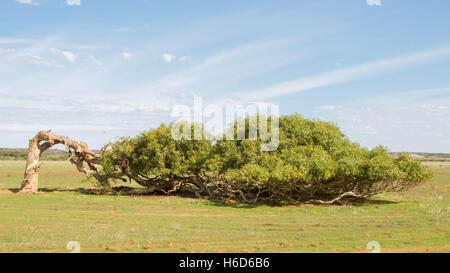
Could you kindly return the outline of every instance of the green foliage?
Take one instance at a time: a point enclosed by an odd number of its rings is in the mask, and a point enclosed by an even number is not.
[[[158,184],[158,183],[201,175],[204,170],[205,162],[209,158],[211,147],[211,142],[204,140],[174,140],[171,134],[171,126],[167,126],[163,124],[159,127],[142,133],[138,136],[133,138],[123,138],[115,143],[109,145],[102,153],[104,177],[119,178],[125,175],[139,183],[146,186]],[[191,125],[193,131],[195,126]]]
[[[408,181],[419,182],[431,179],[433,174],[432,170],[423,165],[420,161],[415,160],[406,153],[402,153],[395,158],[395,162],[402,173],[402,177]]]
[[[367,197],[381,192],[405,189],[416,183],[430,179],[433,173],[426,167],[406,154],[401,154],[393,158],[383,146],[369,150],[349,141],[337,126],[329,122],[305,119],[296,114],[279,117],[279,146],[274,152],[261,152],[261,144],[267,142],[259,132],[256,140],[248,139],[251,125],[250,118],[245,118],[247,140],[220,140],[213,142],[205,140],[174,140],[171,134],[172,124],[147,131],[134,138],[124,138],[110,145],[103,153],[103,161],[105,181],[126,176],[145,186],[161,185],[164,181],[166,187],[175,187],[169,181],[182,181],[183,185],[192,184],[190,189],[218,200],[233,199],[242,202],[252,203],[260,201],[283,202],[302,202],[314,199],[330,200],[350,191],[360,196]],[[236,121],[229,129],[236,137],[239,130]],[[183,124],[191,127],[191,133],[196,125]],[[268,128],[273,120],[270,116]],[[265,117],[256,115],[257,120]]]

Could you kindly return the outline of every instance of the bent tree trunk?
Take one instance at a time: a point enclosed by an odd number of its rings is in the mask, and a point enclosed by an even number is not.
[[[63,136],[56,135],[50,131],[41,131],[33,138],[29,140],[29,144],[26,168],[25,171],[24,178],[20,192],[23,193],[38,193],[38,174],[40,165],[39,164],[40,155],[48,149],[57,144],[62,144],[66,147],[69,157],[70,162],[76,165],[77,169],[81,172],[87,175],[92,175],[98,179],[100,175],[100,155],[88,150],[88,145],[83,142],[78,142]],[[89,168],[84,167],[84,162],[86,162]],[[75,155],[76,161],[74,158]]]

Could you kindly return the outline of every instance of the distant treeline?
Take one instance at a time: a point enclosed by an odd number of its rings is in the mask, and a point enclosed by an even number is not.
[[[426,153],[416,152],[413,152],[409,153],[412,157],[418,160],[425,161],[450,161],[450,154],[440,153]],[[395,156],[400,153],[391,153],[391,154],[394,158]]]
[[[19,149],[0,148],[0,160],[26,160],[27,158],[27,152],[28,150],[23,148]],[[50,149],[41,155],[41,160],[54,161],[58,161],[67,160],[68,158],[66,151],[62,150],[54,149]]]
[[[27,149],[23,148],[17,148],[13,149],[9,148],[0,148],[0,160],[27,160]],[[425,161],[450,161],[450,154],[438,153],[410,153],[411,156],[418,160]],[[60,161],[67,160],[68,156],[65,150],[50,149],[41,155],[41,160],[54,161]],[[391,153],[394,158],[398,153]]]

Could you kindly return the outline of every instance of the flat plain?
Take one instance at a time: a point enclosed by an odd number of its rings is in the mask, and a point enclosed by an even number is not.
[[[20,186],[26,161],[0,161],[0,252],[71,252],[66,248],[69,241],[79,242],[82,252],[295,252],[372,252],[367,247],[368,242],[376,241],[382,252],[450,252],[450,162],[428,162],[436,173],[432,180],[405,192],[382,194],[363,204],[352,206],[325,206],[307,205],[276,207],[264,205],[232,205],[185,197],[156,195],[146,196],[97,195],[88,190],[94,187],[66,161],[44,161],[40,173],[40,194],[15,194]]]

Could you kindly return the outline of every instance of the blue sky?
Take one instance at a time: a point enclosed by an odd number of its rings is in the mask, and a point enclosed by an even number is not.
[[[176,104],[192,104],[194,95],[201,96],[206,103],[219,103],[225,101],[278,103],[281,114],[298,113],[306,117],[333,121],[354,141],[370,148],[380,144],[388,147],[391,151],[450,152],[450,1],[351,0],[345,1],[221,1],[205,0],[167,1],[133,0],[124,1],[74,0],[1,0],[0,6],[0,147],[26,147],[28,139],[41,129],[51,129],[56,133],[87,142],[94,149],[120,136],[132,136],[146,129],[171,120],[170,111]]]

